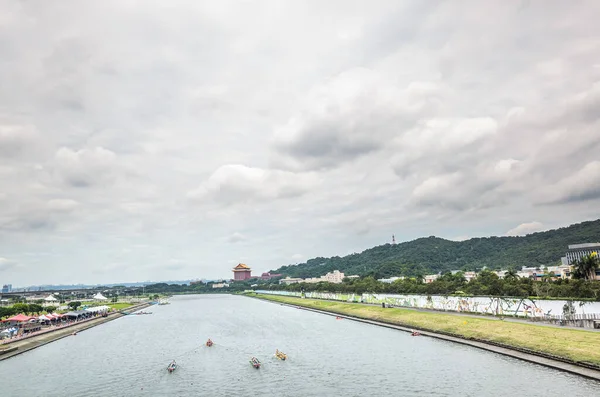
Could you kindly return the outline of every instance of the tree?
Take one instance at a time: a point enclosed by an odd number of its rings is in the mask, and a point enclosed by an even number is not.
[[[574,278],[578,279],[591,280],[595,279],[596,270],[600,267],[600,260],[596,251],[592,253],[572,262],[572,266],[574,266],[574,270],[572,274]]]
[[[509,268],[511,269],[508,269],[504,276],[504,279],[508,280],[512,280],[520,278],[519,277],[516,270],[513,268]]]
[[[72,310],[77,310],[78,307],[81,306],[81,302],[77,301],[72,301],[74,302],[69,302],[68,305]]]

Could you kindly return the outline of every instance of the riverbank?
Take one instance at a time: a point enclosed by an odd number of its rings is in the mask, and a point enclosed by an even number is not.
[[[13,357],[39,347],[71,335],[119,318],[126,315],[120,311],[109,313],[108,317],[98,317],[90,320],[64,327],[58,328],[52,331],[43,333],[35,336],[6,344],[0,347],[0,361]],[[127,307],[127,312],[133,312],[150,306],[149,302]]]
[[[359,304],[268,295],[248,294],[260,299],[298,307],[331,315],[340,315],[350,319],[407,331],[418,329],[423,335],[465,344],[507,355],[600,380],[600,351],[594,347],[600,345],[600,334],[573,329],[565,329],[542,327],[536,325],[507,322],[483,318],[467,318],[440,313],[423,312],[397,308],[385,308]]]

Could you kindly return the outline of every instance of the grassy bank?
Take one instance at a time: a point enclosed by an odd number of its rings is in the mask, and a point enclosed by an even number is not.
[[[115,309],[116,310],[120,310],[133,306],[133,304],[131,303],[122,302],[118,303],[111,303],[106,305],[108,306]]]
[[[434,312],[423,312],[407,309],[389,308],[360,304],[269,295],[261,295],[251,294],[263,299],[306,307],[361,318],[385,322],[413,328],[418,328],[434,332],[444,332],[458,336],[505,344],[509,346],[518,347],[569,359],[578,362],[600,365],[600,332],[592,332],[580,330],[547,327],[531,324],[525,324],[501,321],[483,318],[466,317]]]

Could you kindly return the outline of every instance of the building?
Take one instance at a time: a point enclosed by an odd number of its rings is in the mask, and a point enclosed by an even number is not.
[[[251,268],[245,264],[239,263],[234,269],[233,267],[234,277],[234,281],[243,281],[248,280],[252,278],[251,272]]]
[[[435,275],[426,275],[424,278],[424,282],[427,283],[431,283],[436,280],[440,276],[437,274],[433,274]]]
[[[338,270],[334,270],[333,272],[327,273],[324,277],[323,275],[324,281],[326,281],[332,283],[342,283],[342,282],[344,278],[344,273],[343,273]]]
[[[266,272],[264,274],[263,272],[260,278],[263,280],[270,280],[274,278],[281,277],[282,277],[282,274],[277,274]]]
[[[600,243],[586,243],[584,244],[574,244],[568,246],[568,250],[565,256],[561,258],[562,265],[570,265],[574,262],[581,259],[584,256],[590,255],[594,252],[600,252]]]
[[[1,292],[4,293],[11,293],[12,291],[12,284],[6,284],[2,286],[2,288]]]
[[[305,283],[316,283],[326,281],[321,277],[317,277],[315,278],[307,278],[302,281]]]
[[[279,283],[279,284],[290,285],[290,284],[299,283],[305,281],[301,278],[290,278],[289,276],[285,278],[280,280]]]
[[[466,273],[465,271],[463,275],[466,281],[466,282],[470,282],[473,279],[477,277],[477,273],[476,272],[468,271]]]
[[[390,284],[394,282],[395,281],[399,280],[403,280],[406,278],[404,277],[391,277],[386,279],[387,278],[378,279],[377,281],[384,283],[388,283]],[[349,276],[348,278],[350,278]]]
[[[361,277],[357,275],[349,275],[351,276],[346,276],[347,279],[358,279]]]
[[[215,288],[224,288],[229,287],[229,284],[223,283],[214,283],[216,284],[212,284],[212,288],[214,289]]]

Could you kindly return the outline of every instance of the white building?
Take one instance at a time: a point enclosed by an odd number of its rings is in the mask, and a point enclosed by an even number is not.
[[[289,276],[285,278],[280,280],[279,283],[280,284],[290,285],[291,284],[303,282],[303,279],[301,278],[290,278]]]
[[[386,279],[387,278],[378,279],[377,281],[384,283],[392,283],[395,281],[399,280],[403,280],[406,278],[404,277],[391,277]]]
[[[307,283],[316,283],[320,282],[325,281],[322,277],[316,277],[314,278],[307,278],[302,281],[302,282]]]
[[[433,274],[435,275],[426,275],[424,278],[424,282],[427,283],[431,283],[436,280],[437,280],[439,276],[438,274]]]
[[[333,272],[328,273],[324,276],[322,277],[326,280],[323,280],[332,283],[342,283],[342,282],[344,278],[344,273],[342,273],[338,270],[334,270]]]
[[[213,285],[212,283],[212,288],[224,288],[229,287],[229,284],[223,283],[214,283]]]
[[[464,277],[467,282],[468,282],[477,277],[477,273],[476,272],[468,271],[469,272],[464,272]]]

